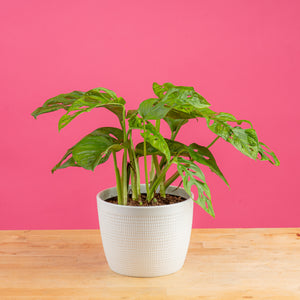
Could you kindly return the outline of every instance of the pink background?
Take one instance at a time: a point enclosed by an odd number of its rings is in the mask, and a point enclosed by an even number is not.
[[[299,174],[299,64],[300,1],[232,0],[196,1],[141,1],[57,0],[47,1],[3,1],[0,10],[1,50],[1,128],[0,229],[75,229],[98,228],[95,194],[99,191],[114,185],[114,173],[111,160],[92,172],[77,168],[62,170],[53,175],[49,172],[67,149],[92,130],[102,126],[117,126],[117,119],[107,111],[101,109],[80,116],[58,134],[57,123],[62,112],[44,115],[35,120],[29,114],[47,99],[60,93],[102,87],[111,89],[127,100],[128,108],[136,108],[140,100],[153,97],[152,82],[171,82],[178,85],[191,85],[212,103],[212,110],[229,112],[240,118],[251,119],[260,139],[267,144],[277,153],[281,163],[281,167],[275,167],[266,162],[257,162],[245,157],[224,141],[219,141],[211,148],[223,172],[231,185],[231,190],[216,176],[205,169],[208,182],[211,189],[216,216],[215,220],[195,206],[194,227],[300,227]],[[214,137],[201,120],[186,125],[178,137],[187,143],[196,142],[207,146]]]

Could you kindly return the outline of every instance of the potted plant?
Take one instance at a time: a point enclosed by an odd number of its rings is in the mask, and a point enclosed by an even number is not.
[[[92,171],[111,157],[113,161],[117,186],[101,191],[97,196],[97,201],[101,235],[105,254],[109,265],[113,271],[124,275],[146,277],[166,275],[175,272],[181,268],[186,257],[191,231],[194,202],[199,205],[208,213],[214,217],[210,191],[199,165],[205,165],[228,185],[227,181],[218,166],[210,148],[220,138],[228,142],[243,154],[255,160],[268,161],[275,165],[280,165],[277,157],[266,145],[259,141],[256,133],[250,121],[240,120],[228,113],[217,113],[210,109],[210,104],[191,87],[178,86],[168,83],[161,85],[154,83],[153,88],[156,97],[147,99],[141,102],[138,109],[126,111],[124,99],[116,95],[113,91],[103,88],[97,88],[84,92],[76,91],[66,94],[62,94],[48,100],[31,114],[36,118],[38,115],[62,109],[67,111],[60,119],[58,126],[60,131],[76,117],[95,108],[105,108],[117,116],[120,126],[99,128],[90,133],[69,149],[52,171],[69,167],[81,167]],[[179,129],[190,120],[197,118],[204,118],[209,129],[216,134],[216,138],[206,147],[197,143],[186,145],[176,140]],[[160,134],[160,124],[162,120],[168,124],[171,134],[167,139]],[[133,131],[139,131],[143,142],[134,143]],[[184,189],[171,185],[179,177],[181,177]],[[191,190],[192,186],[196,186],[198,197],[194,198]],[[177,171],[172,174],[168,172],[172,165],[176,165]],[[144,172],[145,184],[141,184],[141,172],[142,168]],[[118,163],[118,152],[122,153],[122,161]],[[151,162],[147,162],[147,156],[151,156]],[[242,123],[246,128],[241,127]]]

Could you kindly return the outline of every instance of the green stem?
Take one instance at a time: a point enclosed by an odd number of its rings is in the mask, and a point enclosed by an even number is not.
[[[122,205],[122,190],[120,174],[119,169],[117,165],[116,151],[115,153],[113,150],[113,154],[114,166],[116,178],[117,188],[118,200],[118,204]]]
[[[208,148],[210,148],[220,137],[221,136],[217,136],[207,147]]]
[[[157,176],[159,176],[159,175],[161,172],[159,165],[158,160],[156,155],[153,155],[153,161]]]
[[[132,153],[134,164],[136,176],[136,184],[137,196],[139,197],[141,195],[140,188],[140,172],[138,159],[137,159],[133,143],[132,136],[132,132],[130,132],[130,140],[132,151]]]
[[[156,180],[159,175],[161,171],[161,169],[159,165],[158,160],[156,155],[153,155],[152,158],[152,167],[155,168],[155,173],[156,173],[153,177],[151,183],[153,184],[155,180]],[[165,178],[161,181],[160,186],[160,194],[162,197],[166,197],[165,188],[164,182]],[[156,120],[155,125],[157,131],[160,132],[160,130],[161,120]]]
[[[166,177],[165,175],[161,182],[160,186],[161,192],[160,192],[162,196],[162,197],[166,197],[165,192],[166,188],[167,188],[164,183],[165,183],[166,179]],[[160,169],[162,170],[165,166],[167,162],[167,160],[163,157],[161,160],[160,165]],[[163,185],[163,189],[162,187]]]
[[[168,188],[180,175],[178,171],[176,171],[165,183],[165,188]]]
[[[156,172],[156,176],[155,180],[160,175],[161,171],[158,161],[156,154],[153,158],[153,160]],[[164,177],[160,183],[160,194],[162,197],[166,197],[165,186],[164,182],[165,178]]]
[[[155,177],[155,170],[154,159],[154,155],[152,155],[151,166],[149,177],[150,181],[150,185],[151,185]]]
[[[137,169],[135,153],[132,138],[132,133],[130,130],[130,146],[128,150],[130,161],[130,174],[131,180],[132,198],[133,200],[137,200],[138,196],[137,181]]]
[[[178,126],[176,130],[173,132],[172,131],[171,138],[169,139],[174,140],[175,140],[176,137],[181,127],[182,126]]]
[[[157,188],[162,181],[165,177],[165,176],[173,161],[173,158],[161,171],[160,175],[157,178],[151,188],[149,194],[147,194],[147,199],[149,203],[152,199]]]
[[[152,155],[151,165],[150,176],[150,185],[152,185],[157,176],[157,169],[154,162],[155,156],[157,161],[157,157],[156,155]],[[155,127],[158,132],[160,131],[160,120],[156,120],[155,123]]]
[[[149,186],[148,176],[147,163],[147,152],[146,145],[146,141],[144,138],[144,162],[145,178],[145,182],[147,194],[147,198],[150,193]],[[143,123],[144,131],[144,132],[146,131],[145,124],[146,123]]]
[[[161,170],[165,165],[167,162],[167,161],[163,156],[160,162],[160,166],[159,164],[160,168]]]
[[[123,155],[122,168],[122,197],[123,195],[122,203],[123,205],[127,205],[128,192],[127,167],[127,150],[125,147]],[[125,110],[123,107],[123,117],[122,121],[123,137],[123,141],[124,143],[127,142],[128,138],[126,129],[125,118]]]
[[[123,205],[127,205],[128,191],[127,171],[127,150],[125,147],[123,155],[122,168],[122,197],[123,195],[122,203]]]
[[[132,166],[130,166],[130,172],[131,182],[132,198],[133,200],[137,200],[138,196],[137,195],[137,189],[136,178],[136,174]]]
[[[161,120],[156,120],[155,125],[157,131],[159,132],[160,130],[160,125],[161,121],[160,123]]]
[[[141,195],[140,186],[140,172],[138,160],[134,152],[134,157],[136,168],[136,178],[137,192],[137,196],[139,199]]]

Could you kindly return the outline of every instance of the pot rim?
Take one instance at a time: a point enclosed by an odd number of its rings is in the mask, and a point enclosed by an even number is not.
[[[166,189],[174,188],[175,190],[179,190],[183,192],[187,195],[187,199],[177,203],[168,204],[164,205],[146,206],[136,206],[122,205],[108,202],[105,200],[101,198],[101,194],[110,189],[116,189],[116,186],[112,186],[114,187],[107,188],[97,193],[96,197],[98,201],[104,202],[107,205],[112,207],[114,206],[119,208],[124,207],[122,208],[139,209],[145,209],[143,210],[149,209],[147,210],[152,209],[165,208],[178,206],[183,204],[189,201],[193,201],[193,198],[194,196],[192,192],[192,196],[191,198],[183,188],[175,186],[170,186]],[[166,193],[172,195],[172,191],[169,192],[171,193]],[[145,184],[141,184],[141,186],[145,186]],[[131,186],[130,184],[129,187]]]

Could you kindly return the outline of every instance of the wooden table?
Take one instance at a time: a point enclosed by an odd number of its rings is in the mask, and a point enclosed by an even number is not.
[[[43,300],[66,299],[70,300],[121,299],[172,299],[176,300],[193,299],[300,299],[300,228],[287,228],[283,229],[194,229],[186,262],[182,270],[172,275],[155,278],[134,278],[121,276],[112,272],[106,263],[101,242],[99,230],[27,231],[0,231],[0,300],[7,300],[36,299]]]

